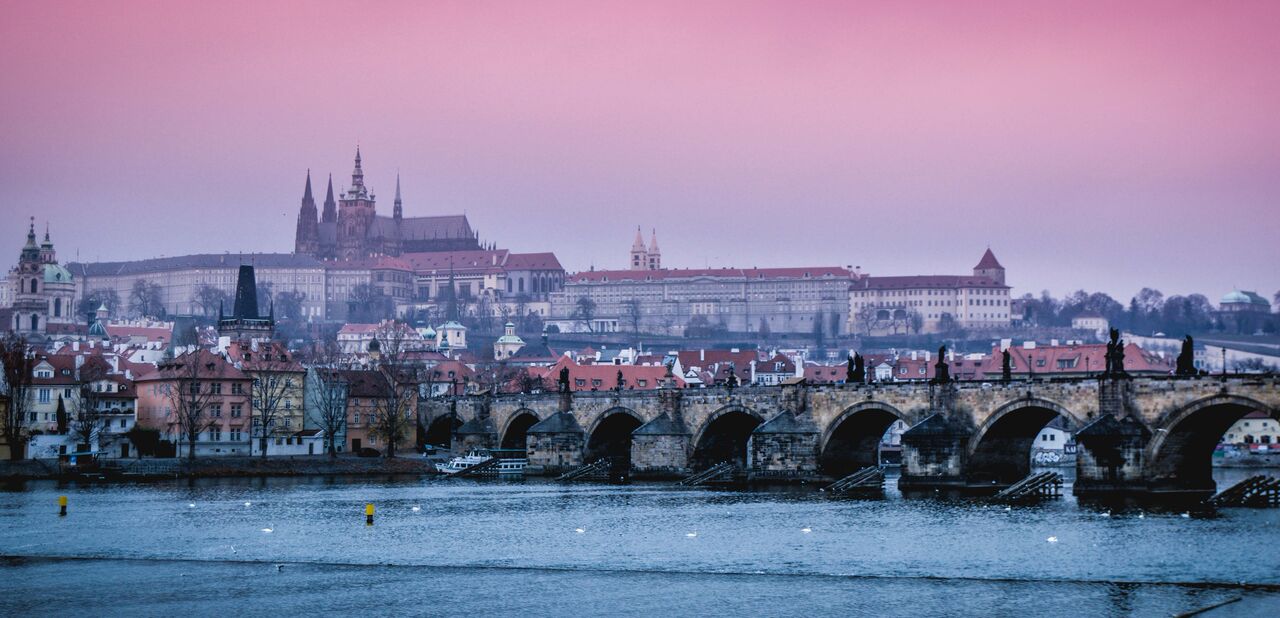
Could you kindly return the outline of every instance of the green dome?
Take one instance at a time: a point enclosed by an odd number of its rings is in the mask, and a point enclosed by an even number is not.
[[[1252,302],[1249,296],[1238,290],[1236,290],[1223,296],[1220,302],[1225,304],[1242,303],[1246,304]]]
[[[72,274],[65,268],[57,264],[44,264],[44,281],[47,283],[68,282],[72,282]]]

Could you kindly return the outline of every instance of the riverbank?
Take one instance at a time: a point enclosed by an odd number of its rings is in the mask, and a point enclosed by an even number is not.
[[[186,459],[181,458],[163,459],[108,460],[108,466],[102,471],[88,471],[62,470],[56,461],[37,460],[9,461],[0,462],[0,480],[8,481],[85,478],[86,474],[107,479],[256,477],[289,477],[355,475],[437,475],[433,461],[419,457],[391,458],[363,458],[351,456],[330,457],[326,455],[286,457],[229,457]]]

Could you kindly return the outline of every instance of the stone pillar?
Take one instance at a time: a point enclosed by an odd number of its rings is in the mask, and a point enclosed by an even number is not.
[[[656,418],[633,431],[631,451],[631,476],[635,478],[678,478],[690,473],[689,459],[691,451],[691,434],[684,424],[682,412],[682,391],[674,386],[673,382],[665,385],[658,393],[660,413]]]
[[[817,456],[819,431],[808,415],[797,415],[790,411],[783,411],[753,431],[749,447],[749,463],[748,477],[750,481],[773,482],[800,482],[818,479],[818,460]]]
[[[452,446],[454,451],[458,453],[465,453],[473,449],[480,449],[485,450],[495,448],[498,443],[498,436],[492,421],[485,411],[482,416],[477,416],[460,426],[455,433],[455,441]]]
[[[966,484],[967,445],[973,432],[967,425],[950,421],[945,415],[936,412],[904,432],[901,438],[902,456],[902,471],[898,487],[904,491],[911,490],[949,488],[963,488]]]
[[[1082,497],[1140,493],[1147,489],[1144,477],[1144,450],[1151,437],[1151,433],[1142,423],[1132,416],[1118,417],[1105,413],[1076,433],[1077,451],[1077,474],[1072,494]],[[1108,396],[1100,392],[1100,398]]]
[[[525,471],[527,475],[557,475],[582,465],[585,446],[585,433],[571,412],[561,411],[530,427],[527,434],[528,464]],[[562,392],[561,400],[562,404],[567,399]]]

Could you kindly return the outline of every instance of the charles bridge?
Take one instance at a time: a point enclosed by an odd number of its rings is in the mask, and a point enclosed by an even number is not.
[[[1213,492],[1211,465],[1212,452],[1227,428],[1250,411],[1261,410],[1280,419],[1280,378],[1271,374],[1185,377],[1104,377],[973,382],[809,385],[802,382],[766,387],[679,389],[668,383],[658,390],[488,395],[429,400],[420,407],[419,425],[430,444],[450,444],[455,451],[477,448],[525,449],[531,474],[556,474],[606,456],[633,478],[674,478],[726,461],[735,462],[752,482],[828,481],[877,463],[880,439],[893,422],[901,419],[910,427],[902,436],[902,471],[899,483],[902,490],[993,490],[1009,486],[1029,474],[1031,445],[1042,427],[1060,415],[1075,434],[1078,448],[1076,495]]]

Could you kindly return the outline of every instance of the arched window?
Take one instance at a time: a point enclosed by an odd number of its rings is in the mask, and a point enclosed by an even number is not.
[[[37,279],[33,277],[30,281],[30,293],[37,293]]]
[[[61,317],[61,310],[62,304],[60,298],[54,298],[54,317]]]
[[[32,314],[30,319],[31,325],[31,331],[37,331],[39,327],[39,318],[37,314]]]

